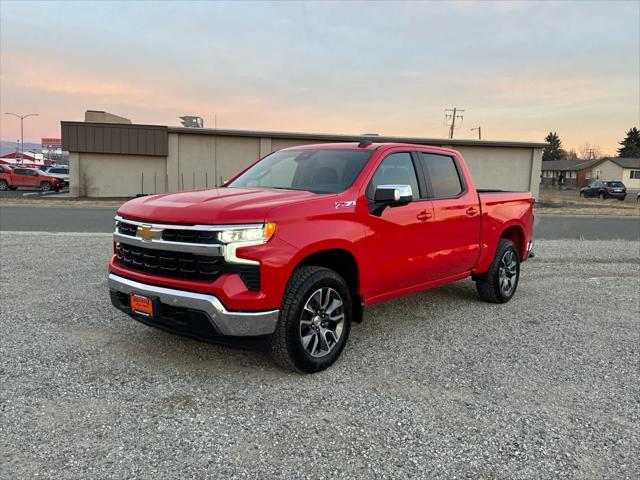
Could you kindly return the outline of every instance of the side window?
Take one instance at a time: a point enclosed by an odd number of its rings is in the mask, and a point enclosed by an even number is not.
[[[429,178],[433,192],[433,198],[449,198],[458,196],[464,191],[463,186],[454,159],[451,157],[441,155],[426,153],[421,153],[420,156],[422,164]]]
[[[373,200],[376,187],[380,185],[411,185],[414,200],[420,198],[420,193],[416,174],[411,155],[407,152],[401,152],[397,153],[393,153],[388,156],[381,162],[367,188],[366,197]]]
[[[28,175],[27,170],[23,169],[16,168],[15,170],[14,168],[14,174],[21,175]]]

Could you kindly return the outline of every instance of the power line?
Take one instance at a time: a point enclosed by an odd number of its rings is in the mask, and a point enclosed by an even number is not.
[[[460,110],[455,107],[452,109],[445,109],[445,123],[449,122],[449,138],[452,139],[453,137],[454,131],[456,127],[456,120],[459,119],[460,121],[460,125],[462,124],[463,118],[462,112],[466,110]]]

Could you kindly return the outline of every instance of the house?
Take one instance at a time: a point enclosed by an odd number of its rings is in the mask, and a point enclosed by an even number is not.
[[[628,189],[640,189],[640,158],[604,158],[595,163],[592,167],[592,178],[604,180],[615,180],[622,181]]]
[[[592,174],[591,168],[597,161],[571,160],[554,160],[552,161],[543,161],[541,165],[541,185],[548,186],[560,185],[567,188],[580,188],[590,183]]]

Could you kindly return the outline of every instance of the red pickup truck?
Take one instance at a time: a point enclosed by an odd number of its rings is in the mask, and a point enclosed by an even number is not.
[[[29,187],[38,188],[45,192],[53,190],[58,191],[62,186],[62,181],[55,177],[48,175],[33,168],[19,167],[17,166],[12,169],[4,166],[0,172],[0,190],[5,190],[9,189],[14,190],[20,187]]]
[[[405,144],[381,144],[367,142],[300,146],[274,152],[238,174],[221,188],[142,197],[127,202],[117,210],[113,257],[110,262],[108,282],[113,306],[149,325],[210,341],[225,336],[267,336],[273,358],[283,366],[302,372],[315,372],[332,365],[345,346],[352,322],[362,322],[364,306],[469,277],[475,281],[480,298],[497,304],[509,301],[516,291],[522,262],[532,255],[533,203],[530,192],[477,191],[462,156],[456,150]]]

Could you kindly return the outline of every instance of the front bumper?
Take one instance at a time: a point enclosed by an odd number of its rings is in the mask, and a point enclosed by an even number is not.
[[[111,294],[112,303],[117,308],[132,316],[136,316],[129,307],[127,301],[123,301],[122,296],[128,296],[133,293],[150,297],[160,305],[158,320],[164,328],[177,330],[181,333],[189,334],[189,321],[204,315],[217,334],[227,336],[259,336],[272,334],[275,329],[279,314],[279,310],[252,312],[228,311],[216,296],[150,285],[125,278],[111,273],[108,278],[108,283]],[[143,323],[153,324],[152,320]],[[178,314],[180,321],[175,320]]]

